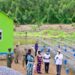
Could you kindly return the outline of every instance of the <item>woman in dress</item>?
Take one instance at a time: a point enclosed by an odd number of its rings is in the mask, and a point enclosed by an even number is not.
[[[40,51],[38,51],[37,60],[37,73],[41,74],[41,68],[42,60],[42,56]]]
[[[31,54],[31,49],[29,49],[28,52],[29,54],[27,56],[27,75],[33,75],[33,68],[34,62],[34,58]]]

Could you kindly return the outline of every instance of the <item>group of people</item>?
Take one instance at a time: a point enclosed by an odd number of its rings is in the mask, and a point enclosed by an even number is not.
[[[35,70],[38,74],[41,74],[42,73],[42,70],[41,69],[42,69],[42,65],[44,63],[44,69],[45,69],[45,73],[49,73],[50,58],[51,59],[50,51],[47,49],[46,52],[43,53],[38,49],[38,43],[35,44],[35,58],[34,57],[33,55],[32,52],[33,51],[32,48],[30,48],[27,50],[27,53],[23,57],[25,57],[23,58],[23,66],[24,66],[24,64],[26,64],[26,72],[27,72],[27,75],[35,75],[33,74]],[[63,54],[61,53],[61,50],[59,49],[57,50],[57,53],[54,58],[55,59],[55,64],[56,64],[56,72],[58,73],[56,75],[61,75],[61,67],[62,67]],[[11,58],[10,52],[12,51],[10,49],[8,49],[9,53],[8,53],[7,58],[10,58],[6,60],[9,60],[9,61],[6,61],[10,63],[7,63],[7,65],[8,67],[11,67],[11,65],[8,64],[12,64],[12,60],[10,60]],[[16,63],[18,63],[18,59],[15,60]],[[37,58],[35,59],[35,58]],[[36,63],[36,64],[35,64]]]
[[[36,53],[36,60],[33,56],[32,53],[32,49],[29,49],[25,56],[24,55],[24,60],[26,64],[27,71],[27,75],[33,75],[33,71],[35,71],[39,74],[43,73],[41,71],[42,64],[44,60],[45,68],[45,73],[48,73],[49,69],[50,57],[50,53],[48,52],[45,53],[43,57],[41,54],[41,51],[38,51],[37,55]],[[35,65],[36,62],[34,61],[37,60],[37,64]],[[24,63],[23,64],[24,66]],[[35,66],[35,67],[34,68],[34,66]]]

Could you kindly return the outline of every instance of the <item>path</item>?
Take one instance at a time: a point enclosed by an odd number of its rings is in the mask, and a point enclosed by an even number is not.
[[[15,64],[13,61],[12,68],[20,72],[24,75],[26,75],[26,68],[25,67],[27,66],[23,67],[21,61],[19,64]],[[45,74],[44,71],[44,63],[42,66],[42,74],[40,75],[56,75],[56,70],[55,72],[56,68],[54,64],[53,65],[53,60],[51,58],[50,70],[49,69],[49,74]],[[0,61],[0,66],[6,65],[6,61]],[[60,75],[66,75],[64,69],[62,67],[62,74]],[[34,75],[38,75],[36,72]]]
[[[45,74],[44,71],[44,64],[43,62],[42,69],[42,74],[40,75],[56,75],[56,66],[55,66],[53,58],[52,57],[50,64],[49,74]],[[13,61],[12,68],[20,72],[24,75],[26,75],[26,68],[25,67],[27,66],[23,67],[22,64],[21,59],[19,64],[15,64]],[[1,66],[5,65],[6,67],[6,61],[0,61],[0,66]],[[62,71],[61,75],[66,75],[65,72],[64,68],[62,66]],[[34,75],[38,75],[36,72]],[[34,51],[32,51],[33,53],[34,56]],[[71,73],[70,75],[72,75]],[[22,45],[22,47],[23,47],[23,46]]]

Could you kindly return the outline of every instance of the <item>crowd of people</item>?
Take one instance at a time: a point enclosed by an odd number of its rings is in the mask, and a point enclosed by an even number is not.
[[[39,51],[39,47],[37,42],[34,47],[35,51],[35,56],[33,56],[32,51],[33,51],[32,48],[29,48],[26,53],[27,54],[23,55],[23,67],[25,63],[26,65],[26,72],[27,74],[25,75],[34,75],[34,72],[37,72],[38,74],[42,74],[42,69],[41,71],[42,67],[42,64],[44,64],[44,67],[45,73],[49,73],[49,68],[51,56],[50,53],[50,49],[46,49],[46,50],[47,51],[42,53],[40,49]],[[57,53],[54,58],[56,66],[56,70],[57,74],[55,75],[61,75],[61,69],[62,65],[63,55],[61,52],[61,51],[60,47],[57,51]],[[9,52],[7,56],[7,65],[10,69],[11,67],[13,58],[11,54],[11,49],[8,49]],[[14,59],[15,63],[19,63],[18,62],[19,53],[17,52],[16,54],[16,49],[20,49],[19,48],[17,44],[15,50],[14,48],[15,55]],[[35,58],[36,58],[36,59],[35,60]],[[35,65],[35,63],[36,63],[36,64]]]

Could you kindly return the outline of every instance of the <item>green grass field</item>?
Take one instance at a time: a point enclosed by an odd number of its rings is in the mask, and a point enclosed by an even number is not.
[[[27,35],[28,37],[32,37],[39,38],[37,37],[45,38],[48,39],[46,38],[59,39],[63,39],[64,42],[72,44],[75,43],[75,32],[68,33],[61,30],[55,30],[51,29],[53,30],[45,30],[38,32],[28,32]],[[22,45],[23,44],[28,44],[35,43],[35,41],[34,40],[30,40],[29,42],[29,39],[27,43],[25,40],[21,39],[20,40],[15,40],[15,43],[17,43],[17,41],[20,41]],[[14,35],[16,37],[25,37],[26,36],[25,32],[15,32]],[[55,43],[56,43],[56,42],[55,41]]]
[[[63,42],[68,44],[71,45],[75,43],[75,32],[69,33],[63,31],[61,30],[43,30],[39,32],[29,32],[27,33],[27,37],[31,37],[27,39],[27,40],[25,36],[26,36],[25,32],[14,32],[14,36],[15,38],[14,38],[14,45],[16,45],[17,44],[20,43],[22,46],[23,44],[34,44],[36,42],[36,39],[34,39],[34,38],[38,38],[38,37],[40,38],[40,37],[47,40],[47,39],[52,39],[52,40],[49,40],[52,44],[56,45],[58,43],[59,39],[63,39]],[[18,39],[16,37],[18,37]],[[24,38],[21,38],[24,37]],[[33,37],[35,37],[33,38]],[[30,39],[30,38],[32,38]]]
[[[37,37],[41,37],[44,38],[42,37],[55,38],[65,38],[72,39],[70,38],[75,39],[75,32],[69,33],[59,30],[42,30],[44,31],[36,32],[28,32],[27,34],[28,38],[29,36],[32,37],[32,36]],[[25,36],[26,35],[25,32],[16,32],[15,31],[14,36]]]

